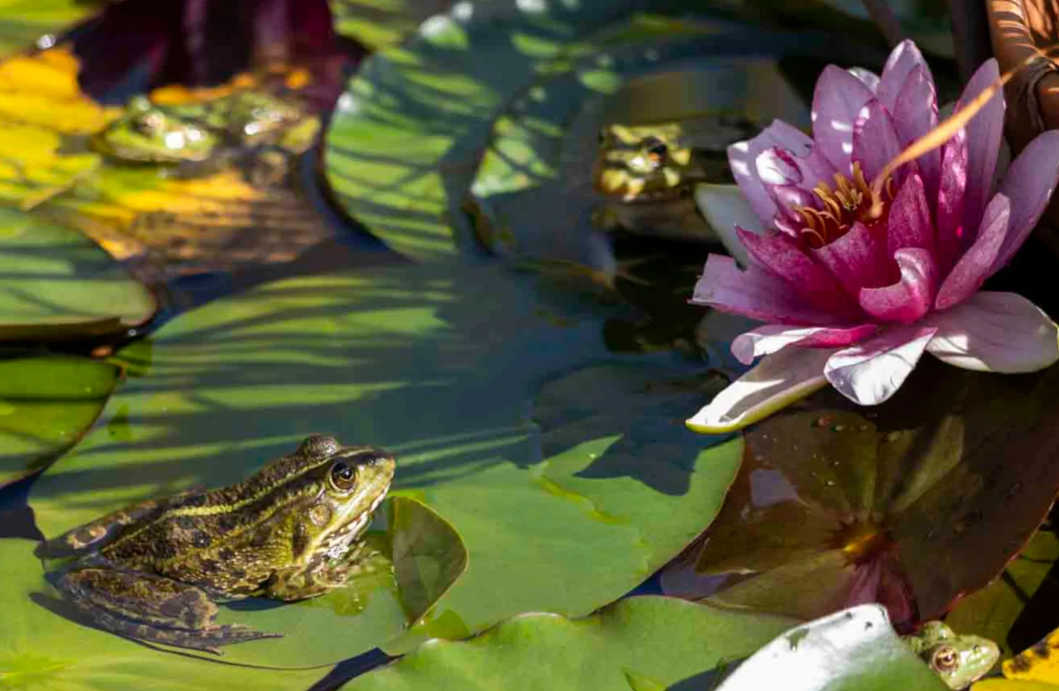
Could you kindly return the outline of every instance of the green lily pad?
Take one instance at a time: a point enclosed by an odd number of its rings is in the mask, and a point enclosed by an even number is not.
[[[469,551],[467,571],[405,640],[388,644],[387,651],[404,651],[425,636],[465,637],[522,611],[549,611],[580,617],[623,595],[685,548],[713,519],[741,460],[739,439],[699,437],[682,426],[683,413],[704,395],[696,379],[699,368],[672,355],[614,356],[604,348],[602,330],[608,309],[542,289],[495,266],[429,264],[400,266],[279,281],[184,314],[120,355],[131,373],[85,441],[35,482],[29,500],[41,531],[49,537],[144,497],[172,492],[194,484],[227,485],[316,432],[333,434],[342,442],[375,444],[398,454],[394,495],[415,497],[453,525]],[[331,662],[363,651],[363,646],[336,633],[341,620],[315,628],[330,644],[298,652],[315,663]],[[295,651],[258,656],[293,663]],[[237,646],[249,658],[265,642]]]
[[[1032,375],[1000,375],[969,372],[924,360],[904,388],[884,405],[859,410],[830,388],[747,431],[748,458],[721,517],[708,533],[696,567],[701,573],[728,576],[725,584],[709,583],[715,601],[763,608],[808,617],[817,616],[863,602],[881,601],[899,629],[943,614],[958,597],[982,587],[998,575],[1043,521],[1059,486],[1059,466],[1052,462],[1059,443],[1056,424],[1059,413],[1059,367]]]
[[[149,648],[88,627],[74,624],[61,615],[41,605],[43,584],[41,563],[32,556],[36,543],[24,540],[2,539],[0,546],[0,628],[5,633],[0,639],[0,690],[66,689],[73,691],[159,691],[177,688],[195,691],[222,688],[251,688],[263,691],[303,691],[326,674],[326,670],[281,670],[234,665],[182,655],[163,654]]]
[[[331,0],[329,4],[333,17],[334,30],[338,35],[355,39],[374,51],[399,43],[403,38],[415,30],[423,20],[446,9],[451,3],[447,0]]]
[[[1059,537],[1053,532],[1042,529],[1036,532],[1019,555],[1007,566],[1002,575],[984,588],[969,595],[958,603],[946,617],[946,621],[954,630],[986,637],[998,643],[1004,655],[1011,655],[1043,635],[1043,630],[1030,631],[1019,623],[1024,613],[1039,623],[1041,619],[1050,622],[1050,617],[1041,617],[1045,612],[1034,605],[1034,595],[1045,582],[1059,557]]]
[[[700,573],[727,576],[725,583],[705,582],[713,600],[807,617],[817,616],[863,602],[882,601],[899,629],[942,615],[957,598],[984,586],[1002,571],[1043,521],[1059,487],[1059,466],[1053,460],[1059,444],[1059,367],[1028,376],[972,373],[929,360],[922,362],[904,388],[884,405],[859,410],[830,388],[747,431],[748,457],[722,514],[707,535],[697,566]]]
[[[0,359],[0,487],[38,471],[75,443],[98,416],[118,381],[121,370],[109,364],[85,358],[56,355],[37,355]]]
[[[884,609],[875,605],[865,605],[836,613],[790,630],[755,653],[721,684],[717,691],[755,691],[774,687],[781,678],[784,691],[889,691],[899,689],[911,691],[946,691],[949,687],[907,647],[890,626]]]
[[[369,672],[343,686],[343,691],[395,691],[477,689],[484,691],[556,690],[645,691],[654,683],[656,688],[707,688],[718,667],[746,656],[794,622],[768,615],[736,612],[660,597],[639,597],[622,600],[585,619],[572,620],[553,614],[526,614],[507,620],[471,642],[432,641],[388,667]]]
[[[144,323],[154,314],[157,306],[152,294],[134,279],[103,250],[77,231],[43,221],[29,214],[9,209],[0,209],[0,340],[38,341],[120,334],[131,327]]]

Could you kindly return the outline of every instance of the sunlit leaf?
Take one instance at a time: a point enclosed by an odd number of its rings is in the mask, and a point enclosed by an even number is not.
[[[9,209],[0,209],[0,340],[57,340],[104,334],[119,334],[150,319],[157,307],[152,294],[133,278],[101,249],[75,230],[45,222],[34,216]]]
[[[40,469],[77,441],[98,415],[118,380],[119,369],[109,364],[84,358],[54,355],[38,355],[0,359],[0,487]]]
[[[161,652],[88,627],[72,623],[62,615],[42,605],[46,600],[40,561],[33,556],[35,543],[24,540],[1,539],[0,547],[0,626],[4,633],[0,638],[0,690],[66,689],[72,691],[171,691],[206,691],[219,688],[252,688],[264,691],[303,691],[325,675],[327,669],[285,670],[253,668]]]
[[[587,618],[572,620],[552,614],[525,614],[505,621],[471,642],[432,641],[392,665],[361,676],[342,687],[343,691],[478,689],[482,691],[556,690],[651,691],[661,688],[709,688],[719,666],[748,655],[793,622],[768,615],[732,612],[666,598],[638,597],[620,601]]]
[[[330,0],[329,5],[333,14],[334,27],[337,34],[354,39],[374,50],[397,44],[407,35],[415,30],[422,21],[449,8],[451,4],[445,0]],[[472,12],[482,7],[488,8],[488,0],[471,6]]]
[[[103,107],[81,92],[77,82],[79,61],[64,48],[56,48],[27,56],[14,56],[0,62],[0,119],[16,124],[36,126],[54,132],[70,135],[86,135],[100,130],[121,111],[115,107]]]
[[[330,433],[346,444],[375,444],[398,454],[395,496],[411,496],[438,513],[458,531],[468,551],[468,569],[405,640],[387,644],[387,651],[402,652],[426,636],[464,637],[520,612],[545,610],[580,617],[621,596],[682,550],[713,518],[741,459],[739,439],[701,437],[683,428],[683,411],[702,396],[696,368],[669,354],[633,358],[609,354],[603,345],[602,327],[610,310],[559,294],[537,291],[532,283],[492,266],[401,266],[287,280],[199,308],[168,323],[153,338],[119,353],[131,373],[85,441],[35,482],[29,499],[40,530],[49,537],[131,502],[196,484],[224,486],[293,448],[309,433]],[[388,641],[384,631],[371,642],[334,634],[335,621],[302,627],[320,635],[302,647],[297,637],[231,646],[232,660],[295,664],[333,662]]]
[[[754,654],[720,685],[717,691],[754,691],[775,687],[779,679],[784,691],[887,691],[901,689],[912,691],[945,691],[949,687],[908,648],[891,627],[883,608],[872,605],[865,605],[836,613],[790,630]]]
[[[942,614],[956,598],[988,584],[1016,555],[1046,515],[1059,485],[1059,466],[1053,462],[1059,440],[1055,427],[1059,406],[1058,368],[1027,377],[978,374],[930,362],[922,364],[904,388],[886,404],[859,410],[830,389],[815,395],[802,404],[769,419],[747,432],[747,461],[721,516],[708,533],[697,562],[701,573],[730,576],[723,585],[713,580],[702,584],[716,601],[812,617],[863,602],[882,601],[899,628]]]

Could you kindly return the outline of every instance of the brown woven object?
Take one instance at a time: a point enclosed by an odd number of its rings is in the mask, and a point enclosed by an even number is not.
[[[1017,73],[1006,87],[1006,132],[1014,154],[1020,151],[1035,137],[1046,129],[1059,129],[1059,64],[1056,60],[1038,56],[1038,49],[1052,49],[1059,43],[1059,3],[1055,0],[986,0],[991,42],[1002,73],[1017,68],[1028,59],[1033,58],[1032,62]],[[1059,255],[1059,235],[1055,232],[1059,221],[1059,198],[1054,196],[1045,217],[1036,232]]]

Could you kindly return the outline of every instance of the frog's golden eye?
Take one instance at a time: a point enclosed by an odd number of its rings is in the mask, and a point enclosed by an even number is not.
[[[933,653],[932,660],[932,664],[934,668],[942,672],[949,672],[955,670],[959,664],[959,656],[957,651],[951,646],[941,646]]]
[[[346,492],[352,489],[356,483],[356,469],[342,460],[332,465],[329,476],[332,486],[336,489],[340,491]]]

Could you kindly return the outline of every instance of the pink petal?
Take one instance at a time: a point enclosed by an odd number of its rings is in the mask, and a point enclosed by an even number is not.
[[[839,239],[821,248],[811,250],[813,258],[825,266],[843,287],[849,296],[856,300],[862,288],[880,287],[890,283],[888,274],[886,238],[885,233],[872,231],[860,223],[855,223],[852,229]]]
[[[874,73],[866,69],[859,67],[850,67],[847,71],[861,82],[870,90],[875,94],[877,90],[880,82],[880,77]]]
[[[869,338],[875,334],[878,328],[875,324],[866,324],[850,327],[794,327],[778,324],[771,324],[748,331],[736,337],[731,343],[731,352],[742,364],[751,364],[756,358],[777,352],[788,346],[826,348],[845,347]]]
[[[865,105],[855,123],[852,141],[852,160],[860,163],[865,179],[870,182],[881,172],[888,162],[897,156],[901,150],[890,115],[879,101],[872,99]]]
[[[964,196],[963,225],[968,233],[977,229],[982,213],[992,193],[992,186],[1003,129],[1005,104],[1002,91],[998,91],[966,126],[968,154],[966,190]],[[998,62],[994,59],[990,59],[981,65],[966,86],[957,104],[957,110],[964,106],[999,79]],[[968,244],[974,237],[968,237],[963,244]]]
[[[766,185],[786,185],[801,182],[803,178],[802,172],[799,167],[797,162],[792,154],[784,149],[776,147],[772,147],[761,152],[755,160],[755,169],[760,180]]]
[[[827,65],[816,83],[812,107],[813,137],[816,146],[837,171],[848,175],[851,171],[853,128],[863,106],[875,96],[859,79],[834,65]]]
[[[935,87],[926,64],[916,67],[908,77],[898,95],[892,113],[895,128],[902,150],[938,125],[938,108]],[[941,172],[941,151],[935,149],[916,159],[924,184],[932,213],[936,202]]]
[[[1008,234],[993,266],[993,272],[1008,263],[1032,231],[1048,203],[1059,177],[1059,131],[1050,130],[1043,133],[1029,143],[1012,164],[1000,186],[1000,192],[1011,200],[1012,212]]]
[[[936,309],[942,310],[947,309],[962,302],[979,289],[982,284],[992,273],[999,252],[1008,233],[1011,208],[1009,199],[1003,193],[998,193],[986,208],[974,243],[964,254],[942,284],[935,305]]]
[[[739,240],[736,234],[736,227],[740,226],[756,233],[761,232],[760,221],[738,187],[730,184],[714,184],[702,183],[695,187],[695,201],[698,208],[726,250],[744,267],[748,262],[748,255],[746,249]]]
[[[834,350],[790,348],[769,356],[721,392],[692,418],[686,421],[686,425],[694,431],[706,434],[719,434],[734,431],[758,421],[822,388],[827,383],[823,373],[824,365]]]
[[[888,219],[887,250],[892,257],[897,250],[904,248],[922,248],[933,252],[935,234],[923,180],[917,172],[912,171],[906,178],[891,206]]]
[[[934,300],[938,280],[937,267],[930,251],[919,248],[907,248],[896,251],[895,258],[900,271],[900,281],[887,287],[865,289],[860,292],[859,303],[868,314],[882,321],[909,324],[915,323],[929,311]]]
[[[958,306],[930,316],[927,321],[933,323],[938,331],[926,349],[946,363],[966,369],[1009,373],[1038,371],[1054,364],[1059,358],[1059,328],[1038,308],[1028,300],[1016,294],[997,292],[979,292]]]
[[[793,289],[804,302],[814,308],[843,316],[856,316],[859,312],[826,268],[805,254],[797,243],[785,234],[758,235],[737,228],[738,238],[747,249],[751,257],[774,274],[786,280],[789,285],[788,291]]]
[[[750,265],[742,272],[731,257],[711,254],[708,258],[703,275],[695,286],[692,303],[707,305],[721,311],[744,315],[757,320],[778,323],[824,325],[841,321],[837,316],[808,307],[794,292],[786,281],[758,266]]]
[[[831,356],[824,368],[825,376],[835,389],[854,402],[863,405],[876,405],[890,398],[900,387],[914,368],[928,343],[937,330],[934,326],[896,326],[873,339],[838,352]]]
[[[763,151],[778,147],[786,150],[795,156],[808,156],[812,149],[813,144],[811,139],[799,130],[777,119],[767,128],[751,140],[737,143],[728,147],[728,159],[735,180],[761,220],[763,226],[768,226],[776,210],[775,204],[757,173],[757,158]]]
[[[876,93],[877,97],[887,109],[893,112],[900,93],[911,73],[920,67],[924,70],[927,77],[933,84],[928,65],[914,42],[910,40],[906,40],[898,44],[891,53],[884,67]]]
[[[965,129],[961,129],[942,148],[942,165],[936,214],[936,231],[935,254],[942,274],[946,275],[956,261],[964,234],[963,223],[964,196],[967,183],[968,158],[967,134]]]

